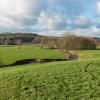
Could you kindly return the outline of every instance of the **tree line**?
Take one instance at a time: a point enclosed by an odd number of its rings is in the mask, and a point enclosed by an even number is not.
[[[35,44],[39,44],[42,49],[45,45],[46,46],[51,49],[65,49],[70,50],[75,49],[73,50],[77,49],[81,50],[90,49],[90,50],[92,49],[96,49],[96,40],[94,38],[86,37],[78,37],[74,35],[65,35],[61,37],[56,37],[46,36],[42,36],[34,34],[16,34],[10,35],[12,34],[7,35],[3,35],[3,33],[0,37],[0,44],[3,45],[21,45],[26,43]]]
[[[74,49],[79,50],[77,49],[81,50],[85,49],[83,50],[87,49],[91,50],[92,49],[96,49],[96,42],[94,38],[84,37],[68,36],[70,37],[66,36],[68,37],[61,37],[55,38],[57,37],[51,38],[46,37],[40,38],[39,37],[34,39],[33,42],[35,44],[40,44],[41,48],[45,45],[49,46],[48,47],[48,48],[53,49],[57,49],[58,48],[62,49],[73,50],[73,49],[76,50]]]

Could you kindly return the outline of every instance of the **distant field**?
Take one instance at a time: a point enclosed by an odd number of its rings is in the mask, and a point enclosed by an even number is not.
[[[19,50],[18,47],[19,46],[8,46],[10,47],[6,46],[0,46],[0,63],[3,64],[10,64],[15,62],[16,61],[26,59],[43,58],[41,59],[45,58],[44,59],[46,58],[47,59],[53,58],[51,59],[56,58],[64,58],[63,52],[62,54],[59,50],[42,49],[38,47],[34,46],[29,45],[31,46],[23,45],[25,46],[21,46]]]
[[[91,59],[100,58],[100,50],[75,50],[72,52],[74,52],[79,55],[80,59],[80,60],[87,59]]]
[[[21,49],[18,49],[18,46],[0,46],[0,64],[6,65],[7,64],[11,64],[19,60],[28,59],[33,59],[37,58],[44,59],[53,59],[60,58],[64,58],[64,57],[63,53],[58,50],[45,49],[39,48],[40,47],[29,45],[31,46],[24,45],[19,48]],[[100,50],[75,50],[73,51],[79,55],[81,60],[84,59],[88,58],[88,59],[92,58],[96,58],[100,57]]]
[[[99,100],[100,98],[100,59],[93,59],[95,60],[79,61],[74,61],[53,63],[34,65],[28,65],[12,67],[5,68],[1,68],[0,71],[0,100]]]

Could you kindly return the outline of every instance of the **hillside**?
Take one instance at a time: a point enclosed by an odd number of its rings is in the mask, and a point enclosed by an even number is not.
[[[93,59],[95,60],[91,60],[85,61],[87,60],[81,61],[74,61],[66,62],[52,63],[37,65],[29,65],[13,67],[3,68],[0,69],[0,100],[99,100],[100,96],[100,73],[100,63],[99,59]]]
[[[22,34],[14,34],[12,35],[8,34],[2,35],[2,33],[0,37],[2,44],[1,46],[0,44],[0,100],[99,100],[100,98],[100,50],[99,46],[98,48],[94,50],[90,48],[91,50],[88,49],[89,46],[94,46],[89,44],[93,43],[94,44],[94,40],[92,41],[87,38],[81,38],[82,40],[83,45],[79,45],[83,47],[82,48],[81,50],[72,50],[74,49],[68,50],[79,57],[78,58],[73,60],[74,61],[68,61],[68,59],[65,61],[57,61],[49,63],[45,62],[39,63],[34,63],[33,60],[36,59],[66,59],[63,57],[65,57],[64,53],[59,49],[61,48],[51,48],[50,49],[48,45],[43,45],[43,47],[41,47],[41,43],[39,41],[44,37],[34,34]],[[24,65],[19,64],[15,66],[12,64],[19,61],[26,60],[30,60],[31,58],[32,62],[26,63],[24,61]],[[18,39],[22,39],[21,44],[18,43],[17,45],[7,44],[13,41],[14,44]],[[72,44],[68,46],[73,46],[75,41],[74,42],[69,40],[70,41],[65,43],[70,44]],[[54,39],[55,41],[55,37],[49,37],[49,39]],[[52,45],[54,41],[52,42],[50,41],[49,45]],[[75,40],[80,39],[80,38],[75,37]],[[35,39],[34,45],[33,42],[31,42]],[[62,45],[63,41],[62,43],[61,41],[61,47]],[[56,39],[58,39],[57,36]],[[73,40],[72,37],[71,40]],[[84,46],[84,51],[83,49]]]
[[[0,44],[3,45],[1,44],[5,45],[3,44],[9,44],[13,45],[16,44],[17,40],[19,40],[20,39],[22,43],[28,43],[32,42],[35,38],[39,37],[43,37],[43,36],[35,34],[34,32],[34,34],[30,33],[0,33]]]

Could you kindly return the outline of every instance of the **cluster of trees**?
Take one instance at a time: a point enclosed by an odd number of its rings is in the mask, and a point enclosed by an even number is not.
[[[25,43],[38,44],[39,44],[41,48],[45,45],[49,47],[47,48],[53,49],[57,49],[55,48],[60,49],[58,48],[62,49],[66,49],[68,50],[75,49],[96,49],[96,42],[94,38],[84,37],[78,37],[74,35],[70,34],[71,35],[67,34],[68,35],[64,34],[62,37],[58,37],[42,36],[34,34],[3,34],[5,35],[1,34],[0,37],[0,44],[7,45],[16,45],[14,44],[20,45]]]
[[[79,50],[84,49],[91,49],[89,50],[94,49],[96,49],[96,42],[94,38],[81,37],[71,36],[66,36],[66,37],[52,38],[42,37],[44,38],[35,38],[37,39],[33,40],[33,43],[39,43],[42,48],[45,44],[46,46],[47,44],[48,48],[53,49],[58,49],[56,48],[60,49],[58,48],[63,49],[71,50],[75,49],[73,50],[77,49],[81,49]]]
[[[45,47],[44,46],[44,45],[48,46],[49,49],[58,49],[64,54],[65,58],[66,59],[70,60],[74,59],[78,59],[80,57],[76,54],[73,54],[75,53],[68,51],[71,50],[76,50],[74,49],[79,50],[84,50],[88,49],[89,50],[96,49],[96,42],[94,38],[84,37],[77,37],[73,35],[66,35],[68,36],[58,37],[44,37],[40,38],[40,37],[34,39],[33,42],[33,43],[37,43],[38,44],[39,43],[41,48]]]

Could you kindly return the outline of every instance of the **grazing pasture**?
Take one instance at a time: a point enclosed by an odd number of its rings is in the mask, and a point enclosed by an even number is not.
[[[54,62],[42,64],[31,64],[15,66],[6,67],[0,68],[0,100],[99,100],[100,98],[100,50],[72,50],[74,51],[71,51],[76,53],[80,56],[79,60],[72,61],[58,62]],[[3,64],[10,64],[15,62],[16,61],[25,59],[38,58],[46,58],[50,59],[57,58],[62,58],[64,57],[63,53],[58,50],[44,49],[34,46],[30,46],[24,45],[19,48],[17,47],[19,46],[8,46],[10,47],[5,46],[1,46],[0,49],[0,62]]]
[[[18,46],[0,46],[0,63],[4,65],[9,64],[11,64],[19,60],[30,59],[37,59],[35,58],[44,59],[58,59],[56,58],[60,59],[58,58],[64,58],[64,57],[63,53],[58,50],[43,49],[35,46],[29,45],[31,46],[24,45],[19,48]]]
[[[59,62],[57,64],[57,62],[45,64],[30,65],[18,66],[14,67],[2,68],[0,70],[0,100],[99,100],[100,98],[100,59],[93,59],[95,60],[79,61]]]
[[[59,50],[55,49],[55,50],[43,48],[38,47],[40,46],[33,45],[35,46],[29,45],[31,46],[25,45],[21,46],[20,48],[17,46],[0,46],[0,64],[3,65],[11,64],[17,61],[27,59],[62,59],[64,58],[64,54]],[[100,57],[100,50],[76,50],[72,51],[74,52],[79,55],[79,56],[81,60],[83,59],[90,58],[88,59],[92,58],[96,58]]]
[[[100,50],[76,50],[72,51],[79,55],[80,59],[80,60],[84,60],[87,59],[85,60],[90,59],[100,58]]]

